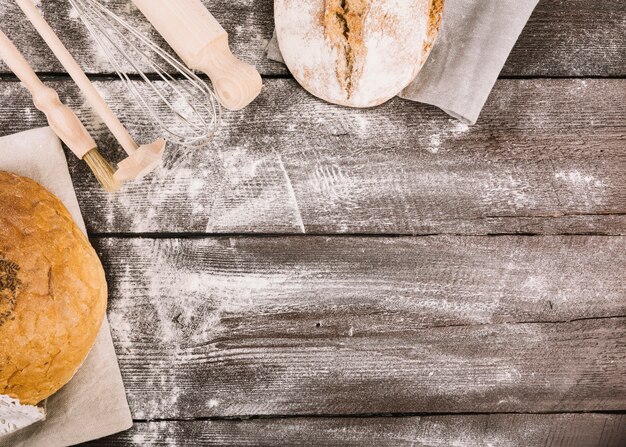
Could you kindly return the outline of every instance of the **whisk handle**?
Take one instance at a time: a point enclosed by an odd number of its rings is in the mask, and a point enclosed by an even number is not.
[[[56,91],[43,84],[27,61],[4,33],[0,30],[0,57],[24,84],[31,93],[35,107],[45,114],[51,127],[56,134],[70,149],[73,153],[81,159],[89,152],[96,148],[96,144],[82,123],[72,110],[61,102]]]
[[[235,57],[230,50],[228,43],[228,37],[226,34],[212,42],[195,58],[187,61],[189,68],[205,72],[211,80],[215,91],[222,105],[226,108],[233,111],[241,110],[253,101],[259,94],[262,88],[262,78],[255,68]]]

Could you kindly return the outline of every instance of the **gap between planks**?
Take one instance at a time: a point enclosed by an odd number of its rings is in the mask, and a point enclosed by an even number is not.
[[[626,411],[618,410],[610,411],[596,411],[575,410],[566,412],[560,411],[514,412],[516,411],[504,412],[461,412],[457,413],[445,412],[414,412],[392,413],[366,413],[344,414],[320,414],[313,413],[309,414],[261,415],[208,416],[204,417],[182,418],[151,418],[147,419],[137,418],[133,418],[133,422],[138,423],[167,422],[191,422],[214,421],[239,421],[262,420],[291,419],[309,418],[312,419],[360,419],[383,418],[402,418],[425,417],[450,416],[470,416],[525,415],[567,415],[571,414],[596,415],[626,415]]]
[[[520,75],[499,75],[498,80],[524,80],[547,79],[555,79],[566,80],[570,79],[577,80],[593,79],[602,80],[625,80],[626,76],[618,75]],[[41,79],[60,80],[66,80],[70,79],[70,75],[66,72],[48,71],[37,71],[36,73]],[[85,73],[90,80],[98,81],[103,80],[116,80],[120,77],[115,73]],[[0,81],[7,82],[19,82],[19,79],[11,72],[3,72],[0,72]],[[262,79],[294,79],[291,74],[286,73],[284,74],[265,74],[261,75]],[[131,81],[143,81],[143,77],[137,74],[129,73],[128,76]],[[143,73],[151,80],[161,80],[158,74],[154,73]],[[185,79],[184,75],[176,74],[170,74],[174,79],[181,80]],[[196,73],[201,79],[208,80],[207,76],[201,73]]]
[[[597,237],[616,238],[625,237],[626,235],[588,232],[582,233],[520,233],[508,232],[481,234],[451,233],[398,233],[394,234],[378,233],[318,233],[314,232],[300,233],[243,233],[239,232],[231,233],[180,232],[157,232],[143,233],[121,232],[88,232],[88,237],[94,239],[193,239],[264,238],[268,239],[289,238],[311,238],[315,237],[334,238],[388,238],[392,239],[411,238],[438,237],[494,238],[501,237],[584,237],[592,236]]]

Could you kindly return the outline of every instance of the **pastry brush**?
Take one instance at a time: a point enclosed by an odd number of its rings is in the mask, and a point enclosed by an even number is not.
[[[0,29],[0,57],[15,74],[31,93],[35,107],[45,114],[50,126],[56,134],[78,158],[85,161],[105,190],[113,192],[120,188],[121,184],[114,177],[114,169],[100,153],[95,142],[82,123],[70,108],[61,102],[56,91],[43,83],[23,56],[7,36]]]

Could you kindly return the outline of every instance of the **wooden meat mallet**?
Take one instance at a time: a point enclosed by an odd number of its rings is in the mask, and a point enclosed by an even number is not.
[[[223,28],[199,0],[133,0],[133,2],[148,19],[189,68],[205,72],[211,80],[219,100],[225,108],[235,111],[244,108],[258,96],[262,88],[262,78],[254,67],[236,58],[229,48],[227,32]]]

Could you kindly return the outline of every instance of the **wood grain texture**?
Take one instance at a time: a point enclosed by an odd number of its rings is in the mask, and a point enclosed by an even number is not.
[[[540,0],[526,27],[520,37],[502,71],[502,75],[514,76],[518,75],[531,76],[626,76],[626,3],[620,0],[611,1],[563,0]]]
[[[70,167],[88,228],[91,232],[300,233],[475,234],[498,233],[585,233],[626,234],[626,80],[503,80],[498,83],[477,126],[469,127],[458,123],[434,108],[397,99],[372,110],[355,110],[331,106],[308,95],[291,80],[269,80],[260,98],[239,114],[226,114],[222,128],[210,148],[187,153],[180,167],[172,169],[177,152],[171,147],[167,167],[140,183],[132,184],[116,195],[105,195],[82,163],[70,156]],[[45,124],[42,114],[35,113],[25,91],[16,83],[4,83],[0,91],[2,135]],[[69,81],[51,82],[87,122],[87,127],[95,133],[103,154],[116,161],[123,155]],[[158,136],[124,99],[119,81],[98,82],[98,86],[141,142],[152,141]]]
[[[601,414],[557,414],[543,415],[521,414],[494,414],[490,415],[468,415],[390,418],[307,418],[201,421],[161,422],[139,422],[128,432],[84,445],[89,447],[140,446],[150,445],[174,447],[181,446],[195,447],[206,446],[294,446],[415,447],[486,447],[623,447],[626,443],[626,419],[625,415]]]
[[[112,286],[109,315],[134,417],[145,420],[264,415],[341,415],[438,412],[542,412],[626,410],[626,239],[622,237],[471,237],[443,236],[412,238],[315,237],[152,239],[95,238]],[[211,147],[188,157],[174,170],[175,155],[158,174],[114,197],[102,194],[84,166],[70,157],[70,168],[91,233],[372,233],[405,234],[577,233],[626,235],[626,79],[556,80],[500,80],[478,125],[467,129],[431,107],[396,100],[374,110],[356,111],[329,106],[307,95],[290,79],[267,79],[262,98],[241,114],[226,114],[224,127]],[[138,422],[132,431],[90,445],[274,445],[577,446],[625,446],[626,422],[624,414],[513,414],[386,417],[294,417],[275,419]],[[621,0],[541,0],[501,74],[514,77],[625,77],[626,71],[626,3]],[[265,47],[273,31],[272,0],[210,1],[209,8],[230,33],[234,52],[268,76],[290,77],[284,65],[266,60]],[[65,2],[41,2],[45,14],[88,73],[107,74],[112,70]],[[11,0],[0,0],[0,28],[13,37],[38,71],[50,73],[63,71]],[[0,76],[1,135],[45,124],[12,78]],[[122,154],[69,82],[53,77],[62,99],[79,110],[107,156],[118,159]],[[128,106],[116,81],[97,83],[140,141],[157,136],[135,109]],[[162,41],[126,0],[107,0],[108,4],[157,41]]]
[[[109,318],[134,417],[141,419],[219,416],[441,412],[522,412],[626,410],[626,284],[621,280],[626,262],[626,238],[616,237],[448,237],[380,238],[307,237],[195,239],[95,239],[109,276],[110,296]]]
[[[541,0],[503,70],[503,74],[513,76],[626,76],[626,4],[621,0]],[[211,11],[230,34],[234,53],[246,61],[255,64],[263,75],[287,75],[287,70],[283,65],[267,60],[265,50],[273,31],[273,0],[230,1],[226,0],[204,1]],[[90,37],[66,2],[41,2],[46,17],[61,36],[86,71],[93,73],[111,73],[112,69],[94,46]],[[11,0],[0,0],[0,27],[11,35],[38,71],[63,71]],[[108,0],[106,3],[149,36],[163,43],[156,33],[126,0]]]

